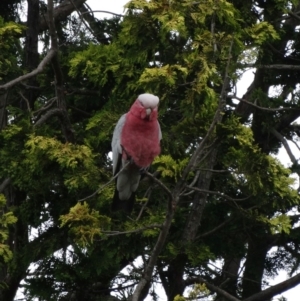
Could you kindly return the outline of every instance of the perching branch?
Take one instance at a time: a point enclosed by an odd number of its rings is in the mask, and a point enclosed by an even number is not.
[[[151,278],[155,265],[165,243],[172,223],[172,221],[174,214],[174,210],[168,210],[166,218],[162,226],[159,236],[153,249],[149,260],[142,277],[137,286],[132,297],[132,301],[139,301],[139,298],[142,293],[144,289],[151,280]]]
[[[151,174],[145,170],[145,174],[149,177],[155,182],[167,193],[169,197],[168,204],[168,208],[165,220],[162,225],[160,233],[155,245],[153,249],[149,260],[147,264],[141,280],[139,282],[136,288],[132,297],[132,301],[138,301],[143,291],[147,286],[150,282],[154,269],[156,263],[165,243],[171,226],[173,217],[175,211],[173,207],[178,201],[174,197],[171,192],[161,181],[156,178]]]
[[[145,170],[144,173],[146,175],[150,178],[156,183],[168,194],[169,200],[172,200],[173,198],[172,192],[170,191],[168,187],[164,185],[161,181],[152,175],[152,174]]]
[[[78,202],[82,202],[95,196],[96,195],[102,190],[116,179],[119,175],[130,163],[130,161],[128,161],[122,168],[119,172],[114,175],[107,183],[103,185],[92,194],[82,199],[78,200]]]
[[[143,205],[138,215],[138,216],[135,221],[137,221],[141,218],[142,214],[146,207],[150,199],[151,194],[152,190],[152,186],[150,186],[147,190],[144,196],[145,199],[147,196],[147,200]]]

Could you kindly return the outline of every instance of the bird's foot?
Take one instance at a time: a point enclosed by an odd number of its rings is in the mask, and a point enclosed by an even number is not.
[[[141,175],[145,173],[146,170],[147,172],[147,168],[140,168],[139,171]]]

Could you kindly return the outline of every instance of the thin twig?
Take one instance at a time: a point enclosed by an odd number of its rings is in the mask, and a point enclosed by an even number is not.
[[[299,111],[300,109],[300,108],[282,108],[284,107],[278,108],[272,108],[262,107],[246,100],[238,97],[235,95],[231,95],[233,96],[228,96],[228,98],[236,99],[237,100],[248,104],[254,107],[263,111],[275,112],[280,111]]]
[[[105,13],[114,15],[119,17],[123,17],[126,15],[120,14],[119,14],[112,12],[104,10],[93,10],[93,13],[96,13],[94,12],[99,13],[97,12],[101,13]]]
[[[224,290],[216,286],[211,284],[203,278],[199,276],[195,277],[193,277],[186,280],[185,282],[188,286],[189,285],[196,283],[204,283],[208,289],[212,291],[217,293],[222,296],[225,297],[226,300],[233,301],[240,301],[240,299],[238,299]]]
[[[78,200],[78,202],[82,202],[95,196],[96,195],[102,190],[109,185],[112,181],[116,179],[119,175],[130,163],[130,161],[128,161],[117,174],[114,175],[107,183],[103,185],[92,194],[82,199]]]
[[[226,225],[234,219],[231,217],[229,218],[225,221],[219,225],[217,226],[213,229],[197,236],[196,239],[202,238],[210,235],[214,233],[225,226]]]
[[[162,224],[150,224],[152,225],[145,226],[145,227],[132,230],[126,231],[102,231],[100,232],[108,236],[113,236],[129,234],[142,232],[149,229],[153,229],[157,228],[160,229],[162,228]]]
[[[152,174],[145,170],[144,173],[146,175],[150,178],[162,188],[168,195],[170,199],[173,199],[173,197],[172,193],[167,186],[166,186],[158,179],[152,175]]]
[[[26,102],[28,111],[29,111],[30,114],[31,112],[31,108],[30,107],[29,100],[25,97],[21,91],[18,92],[18,93],[25,102]]]
[[[229,196],[225,194],[215,191],[208,190],[204,189],[201,189],[196,187],[192,187],[187,185],[186,187],[189,189],[190,189],[201,192],[209,194],[217,195],[226,199],[230,201],[232,201],[236,202],[248,200],[251,196],[245,197],[247,198],[236,199]]]
[[[143,205],[139,213],[137,219],[136,217],[136,221],[137,221],[141,218],[142,214],[148,203],[150,199],[150,197],[152,190],[152,186],[150,186],[147,190],[144,196],[144,198],[147,197],[147,200]]]

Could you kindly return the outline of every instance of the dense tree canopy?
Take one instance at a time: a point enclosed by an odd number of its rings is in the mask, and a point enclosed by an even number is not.
[[[265,1],[223,0],[132,0],[127,3],[124,15],[111,14],[106,18],[96,19],[86,0],[0,0],[0,300],[13,301],[18,289],[22,287],[27,300],[141,300],[148,296],[157,301],[156,285],[160,283],[169,300],[266,301],[300,283],[300,216],[298,210],[300,200],[295,179],[300,173],[297,157],[290,148],[291,142],[299,147],[300,125],[296,122],[300,114],[300,51],[300,0],[274,0]],[[138,95],[145,92],[160,96],[159,118],[163,135],[161,154],[144,175],[137,193],[138,198],[130,215],[122,211],[112,212],[111,205],[114,188],[110,155],[112,132],[119,117],[127,111]],[[237,82],[248,68],[254,68],[254,78],[243,97],[237,97]],[[293,164],[286,169],[275,156],[281,147],[285,148]],[[282,270],[287,271],[291,278],[277,285],[269,286],[268,281]]]

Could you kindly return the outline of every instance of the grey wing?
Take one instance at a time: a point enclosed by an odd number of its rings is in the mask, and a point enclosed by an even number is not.
[[[112,151],[113,171],[113,175],[115,175],[120,164],[119,160],[121,160],[122,151],[121,142],[121,135],[123,127],[125,122],[126,116],[126,114],[125,114],[123,115],[122,115],[117,124],[114,130],[113,135],[111,146],[112,147]]]
[[[156,122],[158,122],[159,136],[159,140],[162,140],[162,134],[160,125],[158,121]]]

